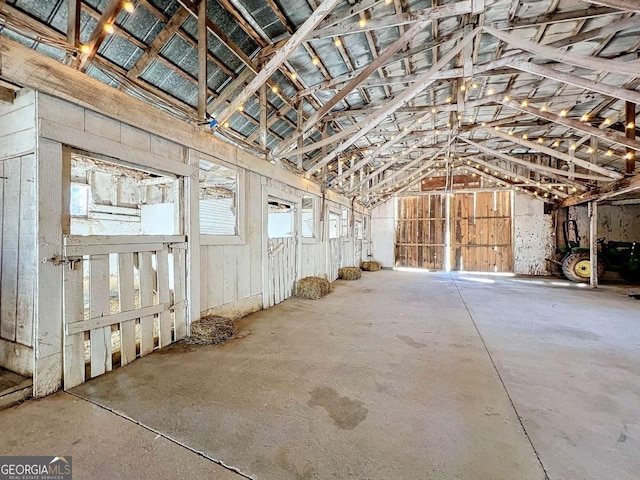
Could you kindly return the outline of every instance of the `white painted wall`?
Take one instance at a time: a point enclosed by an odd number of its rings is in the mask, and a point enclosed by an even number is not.
[[[395,266],[395,218],[394,214],[395,210],[395,199],[392,199],[377,207],[371,211],[371,224],[372,260],[380,262],[383,267],[391,268]]]
[[[555,250],[556,241],[552,214],[544,214],[544,202],[516,192],[514,200],[514,273],[526,275],[550,275],[549,264],[544,258],[551,258]]]

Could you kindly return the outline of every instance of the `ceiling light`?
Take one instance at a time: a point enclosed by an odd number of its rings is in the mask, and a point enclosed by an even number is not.
[[[461,85],[460,89],[461,91],[465,91],[466,89],[466,85],[462,84],[464,85]]]
[[[565,117],[567,116],[568,112],[566,109],[564,109],[560,112],[560,116]]]
[[[538,143],[542,143],[544,142],[544,138],[542,137],[540,137],[537,139]]]
[[[126,1],[123,5],[124,10],[129,13],[133,13],[135,9],[135,8],[134,4],[130,1]]]
[[[291,75],[291,79],[295,81],[297,79],[297,75],[294,71]]]
[[[367,25],[365,24],[367,23],[365,18],[361,18],[359,21],[359,25],[362,29],[363,28]]]
[[[448,96],[446,99],[446,101],[447,103],[451,103],[452,101],[452,97]]]
[[[495,94],[495,90],[493,88],[489,88],[487,93],[490,95],[494,95]]]
[[[115,30],[113,24],[109,23],[108,23],[104,25],[104,31],[108,34],[113,34]]]
[[[546,104],[542,106],[541,109],[542,112],[546,112],[548,108]]]
[[[278,87],[275,85],[274,84],[271,88],[271,90],[273,93],[277,93],[278,91]]]
[[[527,107],[529,104],[528,100],[526,99],[524,100],[523,100],[521,104],[523,107]]]
[[[522,138],[525,140],[529,139],[528,138],[528,136],[525,132],[525,134],[523,134]]]
[[[510,101],[511,99],[512,98],[508,95],[505,95],[504,100],[506,101]]]
[[[608,149],[606,153],[606,157],[607,156],[611,157],[613,154],[613,150],[609,149]]]
[[[243,111],[243,105],[239,105],[237,108],[238,111],[241,112]]]
[[[589,119],[589,118],[588,114],[583,114],[581,117],[581,121],[583,122],[587,122]]]
[[[594,153],[594,149],[591,147],[589,147],[587,151],[587,152],[591,154],[592,153]]]
[[[471,86],[472,89],[476,89],[478,88],[478,84],[477,83],[473,83]]]
[[[336,38],[334,42],[334,43],[336,47],[340,47],[342,44],[341,40],[339,39],[341,38]]]
[[[604,122],[602,122],[606,125],[610,125],[612,122],[610,118],[605,118]]]
[[[558,140],[556,140],[553,144],[554,147],[559,147],[561,142]]]
[[[577,144],[573,143],[575,144],[573,144],[570,146],[570,150],[576,150],[577,148]]]
[[[633,129],[635,128],[635,124],[632,120],[631,122],[629,122],[626,126],[627,129]]]
[[[92,48],[85,44],[81,44],[83,45],[80,45],[80,52],[84,54],[88,54],[91,50],[91,49]]]
[[[318,57],[313,57],[312,60],[313,65],[317,65],[319,64],[319,60]]]

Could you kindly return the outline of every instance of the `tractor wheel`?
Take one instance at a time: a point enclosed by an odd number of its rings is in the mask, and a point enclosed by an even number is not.
[[[590,256],[588,252],[581,252],[579,253],[573,253],[569,255],[563,260],[562,267],[562,271],[566,278],[574,282],[590,282],[591,267]],[[598,262],[598,277],[600,277],[604,274],[605,266],[602,262]]]

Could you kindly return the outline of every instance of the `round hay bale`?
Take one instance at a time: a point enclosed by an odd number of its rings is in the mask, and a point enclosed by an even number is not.
[[[310,276],[301,279],[296,283],[295,296],[296,297],[316,300],[328,294],[330,290],[330,284],[326,278]]]
[[[233,320],[217,316],[209,315],[201,318],[193,322],[191,326],[191,336],[186,338],[186,342],[190,344],[201,345],[213,345],[221,343],[227,340],[237,334],[237,330]]]
[[[378,271],[381,269],[381,265],[379,262],[373,261],[366,261],[361,263],[361,269],[364,271]]]
[[[351,280],[356,280],[361,278],[362,274],[362,270],[358,267],[344,267],[339,269],[338,274],[339,279]]]

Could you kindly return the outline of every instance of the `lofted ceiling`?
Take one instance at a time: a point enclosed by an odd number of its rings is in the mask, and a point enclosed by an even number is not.
[[[0,0],[0,26],[3,34],[258,155],[371,207],[404,192],[486,188],[512,188],[552,203],[611,188],[636,173],[635,156],[640,146],[635,134],[636,104],[640,102],[640,2],[633,0],[358,0],[207,0],[202,3],[187,0]]]

